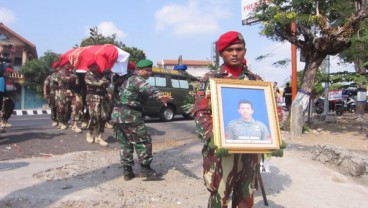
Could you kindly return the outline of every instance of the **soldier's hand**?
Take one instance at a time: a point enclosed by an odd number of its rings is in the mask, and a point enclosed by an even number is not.
[[[212,136],[210,139],[210,142],[208,143],[208,147],[213,150],[215,150],[219,147],[218,146],[214,144],[214,140]]]
[[[173,99],[172,96],[164,95],[160,96],[157,98],[166,106],[167,106],[167,102]]]
[[[227,148],[218,148],[220,149],[216,149],[215,156],[218,157],[225,157],[230,155]]]
[[[271,156],[278,157],[283,157],[283,148],[284,150],[287,146],[286,141],[285,143],[282,139],[282,143],[280,145],[280,149],[276,150],[274,150],[271,154]]]
[[[287,146],[287,144],[283,139],[282,142],[280,145],[280,149],[285,149]]]

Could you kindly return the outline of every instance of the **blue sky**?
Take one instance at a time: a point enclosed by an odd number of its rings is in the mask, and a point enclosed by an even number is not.
[[[211,45],[223,33],[232,30],[242,33],[247,43],[247,52],[246,57],[252,71],[262,76],[265,81],[277,81],[281,86],[291,77],[291,66],[284,68],[278,68],[271,66],[273,62],[290,57],[290,46],[288,42],[282,43],[269,41],[266,37],[259,35],[261,25],[245,26],[241,25],[241,0],[137,0],[133,1],[115,0],[98,1],[92,0],[66,0],[60,1],[28,0],[0,0],[0,21],[8,27],[35,45],[39,56],[43,56],[44,52],[50,50],[57,53],[62,53],[72,48],[75,44],[79,44],[82,39],[89,37],[89,28],[97,26],[100,34],[107,35],[117,34],[117,39],[130,47],[136,47],[144,51],[147,57],[155,63],[163,59],[178,59],[180,54],[186,60],[211,60]],[[331,72],[343,71],[347,69],[352,72],[352,66],[337,66],[338,58],[332,57]],[[256,61],[255,57],[271,53],[271,57],[261,61]],[[298,70],[304,69],[304,63],[298,63]]]

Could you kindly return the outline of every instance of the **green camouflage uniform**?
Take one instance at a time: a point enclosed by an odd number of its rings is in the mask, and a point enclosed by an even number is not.
[[[123,85],[119,94],[120,98],[119,102],[116,103],[112,113],[112,122],[115,124],[114,129],[116,133],[116,138],[120,144],[120,155],[121,163],[124,167],[133,166],[134,164],[133,155],[135,147],[138,157],[139,163],[142,165],[149,165],[153,159],[152,150],[152,140],[148,132],[142,115],[143,107],[150,97],[156,98],[162,94],[154,87],[149,85],[143,77],[135,74],[128,78]]]
[[[107,94],[106,89],[108,85],[108,80],[104,79],[90,71],[88,71],[85,76],[85,80],[87,91],[86,100],[87,106],[89,113],[89,121],[87,127],[91,131],[95,130],[97,134],[104,132],[104,128],[107,116],[105,109],[103,106],[105,102]]]
[[[58,84],[58,91],[56,100],[57,106],[57,111],[60,123],[67,125],[68,122],[70,118],[71,110],[71,100],[73,95],[71,89],[70,91],[70,86],[73,81],[74,83],[74,81],[76,77],[68,71],[65,69],[60,69],[56,74],[56,81]]]
[[[228,126],[225,132],[225,139],[236,140],[243,140],[241,139],[250,140],[267,140],[271,141],[271,138],[267,128],[263,122],[252,119],[251,121],[245,121],[240,118],[235,120],[230,121]]]
[[[232,75],[227,72],[224,67],[221,66],[219,70],[215,72],[212,71],[208,73],[202,78],[197,94],[193,111],[194,118],[196,123],[196,132],[199,138],[203,141],[204,145],[202,150],[203,162],[203,176],[206,187],[211,192],[208,203],[208,207],[213,208],[227,207],[230,200],[232,200],[233,207],[253,207],[253,195],[256,188],[256,178],[257,170],[260,160],[260,154],[231,154],[227,156],[219,157],[215,156],[215,149],[211,148],[213,141],[213,132],[211,106],[209,84],[209,78],[214,77],[228,79],[235,79]],[[259,76],[252,73],[244,66],[243,71],[239,76],[238,79],[249,80],[261,80]]]
[[[73,95],[71,102],[71,118],[75,123],[75,121],[79,121],[82,119],[83,113],[83,106],[84,108],[82,94],[85,93],[85,85],[84,87],[81,83],[81,79],[84,79],[84,74],[77,74],[76,77],[75,82],[72,83],[71,87]]]
[[[57,112],[56,97],[56,92],[58,89],[58,85],[56,81],[56,72],[53,72],[53,73],[47,76],[44,82],[44,86],[46,86],[46,91],[43,93],[46,94],[48,97],[48,104],[50,108],[51,112],[51,118],[53,122],[58,122],[57,117]]]

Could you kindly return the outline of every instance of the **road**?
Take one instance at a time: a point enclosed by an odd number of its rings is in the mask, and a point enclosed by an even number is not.
[[[22,116],[12,116],[9,121],[13,126],[8,128],[6,132],[0,135],[0,161],[21,158],[40,157],[38,156],[61,154],[72,152],[91,150],[116,149],[119,148],[119,144],[113,136],[113,129],[105,129],[104,137],[107,137],[108,147],[102,147],[96,144],[88,144],[85,139],[86,130],[84,129],[82,133],[75,133],[70,128],[66,130],[62,130],[52,127],[51,126],[50,115],[26,115]],[[146,119],[148,129],[151,134],[154,143],[163,142],[178,139],[187,139],[191,137],[195,137],[193,120],[185,120],[179,117],[171,122],[162,122],[152,119]]]

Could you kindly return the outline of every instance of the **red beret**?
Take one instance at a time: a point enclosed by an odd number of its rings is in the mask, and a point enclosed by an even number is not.
[[[224,33],[224,34],[220,36],[219,40],[217,42],[217,50],[218,52],[222,52],[225,48],[232,44],[241,43],[245,43],[243,36],[242,37],[241,33],[233,31],[228,31],[230,32]]]
[[[6,73],[10,73],[13,72],[12,68],[11,67],[7,67],[5,71]]]
[[[59,62],[57,61],[52,64],[52,68],[55,69],[59,66]]]
[[[135,69],[136,68],[136,64],[133,62],[129,62],[128,65],[128,69]]]

